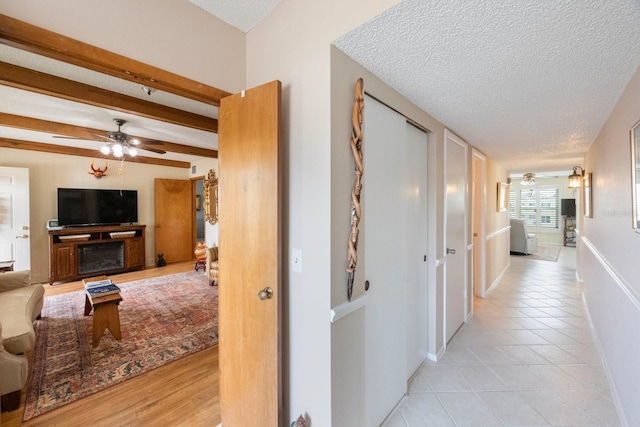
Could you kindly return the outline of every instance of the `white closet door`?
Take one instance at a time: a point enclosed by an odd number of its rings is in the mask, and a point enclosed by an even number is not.
[[[406,224],[407,240],[407,260],[408,288],[406,305],[408,345],[407,350],[407,371],[406,378],[409,379],[427,357],[427,273],[428,216],[427,205],[427,133],[408,123],[406,123],[406,134],[407,153],[406,162],[407,184],[406,194],[407,212]]]
[[[407,151],[405,118],[368,96],[365,101],[364,144],[363,207],[364,236],[365,278],[370,284],[365,316],[366,320],[366,421],[362,424],[369,426],[379,425],[403,396],[407,388],[407,314],[406,310],[407,292],[407,192],[406,163]]]
[[[446,147],[446,231],[445,239],[446,245],[445,296],[446,300],[445,307],[445,335],[447,344],[465,321],[466,309],[466,231],[467,223],[466,219],[467,175],[467,144],[448,131],[445,131]]]

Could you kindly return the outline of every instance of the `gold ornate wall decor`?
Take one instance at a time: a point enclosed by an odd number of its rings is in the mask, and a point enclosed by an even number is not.
[[[213,169],[210,169],[203,183],[204,185],[204,220],[209,222],[212,226],[218,222],[218,179]]]
[[[357,262],[357,250],[358,244],[359,224],[362,213],[360,199],[362,188],[362,178],[364,170],[363,165],[363,136],[362,132],[364,101],[363,83],[363,79],[359,78],[356,82],[354,90],[354,100],[351,119],[352,123],[352,134],[350,140],[350,145],[355,164],[355,180],[352,188],[350,216],[350,232],[348,244],[347,291],[348,300],[351,301],[353,289],[353,284]]]

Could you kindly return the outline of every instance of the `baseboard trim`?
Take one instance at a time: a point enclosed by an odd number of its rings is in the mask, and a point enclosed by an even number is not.
[[[509,261],[503,270],[492,283],[488,289],[486,290],[485,297],[489,296],[491,293],[499,283],[501,279],[510,266],[510,261]]]

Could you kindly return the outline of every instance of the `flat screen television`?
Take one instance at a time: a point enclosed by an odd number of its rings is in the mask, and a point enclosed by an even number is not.
[[[561,216],[575,217],[576,215],[576,208],[575,199],[561,199]]]
[[[57,200],[58,204],[58,222],[60,226],[118,225],[136,223],[138,218],[137,190],[88,189],[58,188]]]

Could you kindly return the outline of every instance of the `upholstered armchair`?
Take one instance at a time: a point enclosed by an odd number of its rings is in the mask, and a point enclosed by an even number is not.
[[[4,349],[2,335],[2,324],[0,324],[0,405],[3,412],[16,410],[19,406],[20,402],[22,388],[26,382],[28,374],[28,361],[26,355],[15,355],[10,353]]]
[[[537,252],[537,238],[535,234],[528,233],[526,227],[524,220],[516,219],[511,219],[510,222],[511,227],[510,232],[510,252],[517,253],[521,253],[526,255]]]
[[[215,247],[207,248],[206,257],[206,274],[209,280],[211,280],[211,286],[218,285],[218,270],[219,272],[218,263],[218,246],[213,246]]]

